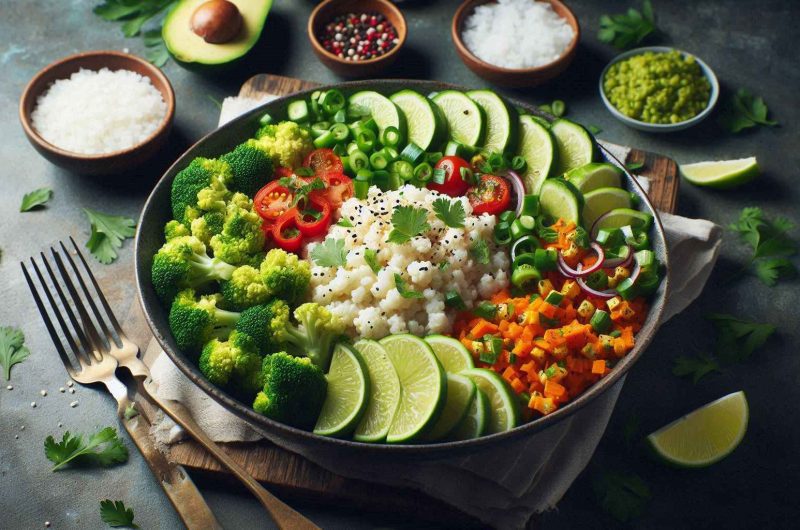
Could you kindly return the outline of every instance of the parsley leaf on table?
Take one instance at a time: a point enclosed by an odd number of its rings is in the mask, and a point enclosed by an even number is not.
[[[641,477],[633,473],[604,472],[593,480],[593,489],[598,502],[604,511],[621,522],[627,522],[642,515],[651,496],[650,489]]]
[[[377,274],[381,270],[381,266],[378,260],[377,255],[377,251],[371,248],[367,248],[364,252],[364,259],[368,266],[372,269],[373,273]]]
[[[52,197],[53,193],[52,189],[48,188],[39,188],[24,195],[22,201],[20,208],[20,212],[26,212],[40,206],[44,206]]]
[[[160,68],[168,61],[170,56],[162,37],[162,33],[160,29],[155,29],[143,33],[143,41],[146,48],[145,52],[145,56],[148,61]]]
[[[425,209],[404,205],[396,208],[392,215],[391,221],[393,226],[392,230],[389,234],[387,241],[391,243],[402,244],[430,229],[427,219],[428,213]]]
[[[740,88],[737,92],[726,100],[719,117],[719,122],[722,127],[732,133],[737,133],[745,129],[759,125],[768,126],[775,126],[779,123],[768,118],[769,110],[762,97],[751,94],[748,90]]]
[[[109,467],[115,464],[123,463],[128,460],[128,451],[114,428],[106,427],[89,437],[88,441],[84,443],[82,435],[73,436],[68,431],[64,433],[61,442],[56,442],[52,436],[47,437],[44,444],[46,457],[54,463],[53,472],[71,462],[102,467]]]
[[[400,274],[394,273],[395,286],[401,296],[405,298],[422,298],[423,294],[422,292],[409,289],[406,282]]]
[[[599,40],[620,49],[628,48],[640,42],[656,30],[654,14],[650,0],[643,0],[642,5],[642,11],[631,8],[624,14],[610,15],[603,15],[600,19],[600,29],[598,33]]]
[[[121,246],[124,239],[135,236],[136,223],[133,219],[110,215],[84,208],[86,214],[91,224],[92,231],[86,246],[97,260],[105,265],[114,261],[118,256],[117,251]]]
[[[461,201],[452,201],[444,197],[440,197],[433,202],[433,209],[436,217],[443,221],[448,227],[457,228],[464,227],[465,214],[465,210]]]
[[[10,327],[0,327],[0,367],[2,367],[6,381],[10,380],[11,367],[26,359],[30,354],[29,350],[24,346],[24,335],[22,331],[18,329]]]
[[[701,353],[694,357],[682,356],[677,357],[674,361],[672,373],[679,377],[691,377],[694,385],[704,376],[715,371],[720,372],[721,370],[718,361],[712,356]]]
[[[485,265],[490,262],[490,253],[488,245],[485,240],[479,239],[474,242],[471,246],[469,250],[470,254],[477,262]]]
[[[315,246],[311,252],[311,258],[318,266],[333,267],[342,267],[346,265],[347,252],[345,249],[345,241],[341,239],[326,238],[325,241]]]
[[[787,233],[794,228],[794,224],[786,218],[779,217],[773,220],[766,219],[761,209],[756,207],[749,207],[743,209],[737,222],[731,224],[729,228],[737,233],[742,241],[752,248],[753,253],[747,264],[740,273],[752,268],[755,275],[766,285],[773,287],[780,279],[792,277],[797,274],[797,267],[787,258],[796,254],[798,250],[797,244]]]
[[[717,335],[715,350],[715,355],[724,362],[729,363],[745,361],[757,349],[761,347],[776,330],[774,325],[744,320],[729,314],[711,314],[706,317],[713,322]]]
[[[107,499],[100,502],[100,514],[102,521],[113,527],[122,527],[139,528],[134,523],[134,514],[132,509],[126,507],[122,501],[113,501]]]

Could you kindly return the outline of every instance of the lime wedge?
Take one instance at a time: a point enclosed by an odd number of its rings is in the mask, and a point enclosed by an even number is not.
[[[450,434],[448,438],[452,440],[466,440],[476,438],[484,434],[491,418],[491,407],[490,402],[485,393],[478,388],[474,399],[466,415],[462,420]]]
[[[549,175],[555,164],[557,151],[555,141],[548,128],[540,123],[540,117],[525,115],[519,118],[519,143],[518,152],[526,161],[526,169],[519,174],[522,177],[526,193],[531,194],[538,194],[542,184]]]
[[[613,228],[619,228],[628,225],[634,228],[645,230],[649,229],[653,222],[653,216],[648,213],[643,212],[629,208],[617,208],[609,211],[605,217],[593,227],[594,231],[604,228],[608,229]],[[596,234],[592,234],[594,237]]]
[[[462,374],[470,378],[480,390],[484,392],[489,400],[491,413],[486,430],[487,434],[497,433],[507,431],[515,427],[519,420],[519,410],[518,401],[510,388],[500,376],[494,372],[483,368],[466,369]]]
[[[401,394],[400,381],[386,351],[378,342],[366,339],[355,342],[354,347],[361,355],[366,365],[370,382],[370,393],[366,410],[354,432],[354,439],[363,442],[380,442],[385,440],[396,411],[400,402]]]
[[[582,211],[582,215],[584,226],[591,227],[598,218],[605,213],[618,208],[630,208],[632,204],[630,192],[618,187],[604,187],[584,194],[584,206]]]
[[[582,199],[581,195],[573,186],[563,179],[546,179],[540,188],[539,197],[541,212],[555,219],[561,219],[579,224],[581,219]]]
[[[390,99],[375,91],[360,91],[349,97],[349,105],[359,108],[362,111],[368,111],[378,126],[381,136],[385,128],[391,126],[396,127],[405,138],[406,136],[407,126],[404,115],[400,110]]]
[[[485,90],[475,90],[467,92],[467,96],[477,103],[482,110],[486,119],[486,130],[483,145],[484,150],[505,153],[509,153],[516,148],[517,139],[518,119],[516,111],[505,103],[502,98],[493,91]]]
[[[424,339],[431,347],[434,353],[444,369],[448,373],[458,373],[466,369],[473,368],[474,364],[472,356],[463,344],[459,341],[453,338],[442,335],[431,335]]]
[[[742,440],[747,429],[749,418],[749,408],[744,392],[740,391],[725,396],[694,411],[653,433],[646,438],[657,455],[670,463],[683,467],[704,467],[712,464],[731,454]]]
[[[615,165],[607,163],[591,163],[572,169],[565,174],[565,178],[574,185],[580,192],[584,194],[603,187],[620,187],[623,171]]]
[[[712,161],[681,165],[680,170],[685,179],[695,185],[723,189],[731,188],[749,182],[758,176],[760,172],[756,157],[750,157],[741,159],[720,161]]]
[[[347,345],[338,343],[333,352],[329,372],[325,375],[328,382],[327,395],[313,432],[320,435],[338,437],[350,434],[358,423],[365,410],[368,402],[370,382],[367,376],[367,369],[359,353]]]
[[[401,400],[387,435],[387,443],[397,443],[410,441],[420,434],[424,429],[435,422],[444,405],[447,387],[447,381],[445,373],[429,345],[419,338],[409,334],[398,334],[381,339],[380,344],[385,348],[399,378],[401,387]]]
[[[429,150],[442,144],[446,138],[446,124],[435,109],[434,104],[427,98],[413,90],[402,90],[390,96],[390,100],[399,107],[405,117],[408,134],[408,142],[412,142],[425,151]]]
[[[444,90],[433,96],[434,103],[441,109],[448,126],[451,139],[468,146],[481,146],[485,132],[485,119],[479,106],[465,94],[454,90]]]
[[[595,143],[590,133],[579,124],[563,119],[558,119],[553,122],[550,130],[555,137],[558,154],[557,156],[558,162],[555,175],[559,176],[570,170],[592,162],[595,155]]]
[[[477,388],[474,382],[467,377],[456,374],[447,374],[447,390],[444,408],[436,422],[422,437],[426,440],[434,441],[446,437],[465,418],[468,413],[477,393]]]

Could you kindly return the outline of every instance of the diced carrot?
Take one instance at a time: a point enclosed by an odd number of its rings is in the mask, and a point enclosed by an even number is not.
[[[501,320],[498,326],[498,330],[499,329],[501,333],[503,333],[507,331],[510,324],[510,322],[506,320]]]
[[[619,357],[623,356],[628,350],[625,345],[624,340],[620,337],[615,338],[613,343],[614,353]]]
[[[521,336],[524,328],[515,322],[513,322],[508,325],[507,330],[505,337],[515,340]]]
[[[510,382],[513,379],[518,378],[518,377],[515,370],[512,366],[508,366],[505,370],[502,375],[503,378]]]
[[[532,371],[536,371],[536,366],[535,362],[531,360],[520,367],[521,372],[529,373]]]
[[[556,315],[557,307],[547,302],[543,302],[539,308],[539,313],[548,318],[553,319]]]
[[[528,341],[518,340],[515,344],[512,352],[519,357],[527,357],[531,352],[533,348],[532,342]]]
[[[553,381],[548,380],[545,384],[544,389],[544,395],[551,398],[559,399],[565,396],[566,392],[565,387],[558,383]]]
[[[473,337],[480,338],[487,334],[492,334],[498,332],[498,326],[486,320],[481,319],[471,330],[470,333]]]
[[[497,304],[502,303],[506,301],[510,298],[510,294],[507,290],[503,289],[492,296],[490,300],[493,304]]]
[[[525,384],[518,378],[514,378],[510,383],[513,390],[518,394],[525,390],[526,388]]]
[[[606,369],[606,360],[596,360],[592,362],[592,367],[591,372],[592,374],[603,375]]]
[[[631,349],[634,345],[634,337],[633,332],[631,327],[625,327],[622,331],[621,338],[626,348]]]

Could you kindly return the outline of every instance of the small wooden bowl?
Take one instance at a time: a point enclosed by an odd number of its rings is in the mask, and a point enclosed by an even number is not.
[[[29,141],[38,152],[52,163],[70,171],[87,175],[106,175],[114,173],[121,173],[134,168],[152,157],[166,142],[174,119],[175,101],[173,89],[168,79],[159,69],[148,62],[133,55],[112,51],[93,51],[69,56],[53,63],[44,68],[28,83],[20,99],[19,115],[22,126]],[[60,148],[43,139],[33,127],[31,116],[40,95],[49,88],[54,81],[68,78],[80,69],[99,70],[105,67],[113,71],[124,69],[135,72],[150,79],[151,83],[161,94],[167,106],[166,114],[157,129],[144,141],[128,149],[96,155],[77,153]]]
[[[451,34],[458,54],[467,67],[477,75],[499,86],[512,87],[531,87],[539,85],[561,74],[571,63],[575,55],[580,37],[580,26],[573,12],[563,3],[559,0],[537,0],[549,3],[556,14],[565,19],[574,31],[574,37],[563,54],[554,61],[548,64],[534,68],[514,69],[504,68],[485,62],[472,53],[463,42],[461,35],[465,19],[471,15],[476,7],[495,0],[465,0],[457,10],[452,21]]]
[[[393,3],[387,0],[324,0],[312,12],[309,18],[307,29],[308,37],[315,53],[323,64],[338,75],[350,78],[374,77],[394,62],[405,42],[407,34],[407,25],[403,14]],[[323,47],[317,36],[331,20],[337,16],[351,12],[358,13],[365,13],[376,12],[384,15],[395,28],[399,41],[397,45],[384,55],[363,61],[347,61],[328,51]]]

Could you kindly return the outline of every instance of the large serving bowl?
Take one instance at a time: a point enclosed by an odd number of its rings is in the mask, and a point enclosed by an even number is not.
[[[552,413],[509,431],[466,441],[402,445],[370,444],[324,437],[274,421],[253,411],[250,403],[244,403],[212,384],[202,375],[195,360],[178,349],[169,329],[168,310],[156,295],[151,282],[151,267],[153,256],[164,242],[163,227],[171,218],[170,189],[174,176],[197,156],[215,157],[227,152],[253,135],[258,127],[258,120],[265,112],[278,119],[285,117],[287,104],[295,98],[308,98],[312,89],[273,101],[240,117],[213,132],[195,144],[169,168],[156,185],[146,203],[139,221],[136,239],[136,280],[142,306],[151,330],[163,349],[180,370],[196,385],[225,408],[250,423],[273,439],[303,452],[328,453],[356,452],[363,457],[388,457],[397,462],[401,459],[435,458],[470,453],[489,448],[493,450],[517,441],[563,420],[593,401],[610,388],[634,365],[648,345],[659,325],[668,290],[668,273],[653,298],[648,319],[636,337],[636,345],[607,375],[577,398]],[[372,80],[346,83],[320,88],[324,90],[335,87],[346,95],[363,89],[373,89],[383,93],[390,93],[403,89],[414,89],[423,94],[442,90],[463,88],[430,81]],[[627,188],[639,197],[642,209],[655,216],[653,246],[658,259],[669,268],[664,233],[658,216],[641,187],[629,173],[625,171]],[[600,145],[600,151],[606,160],[624,169],[623,165]],[[544,115],[529,105],[516,101],[510,103],[526,109],[533,114]]]

